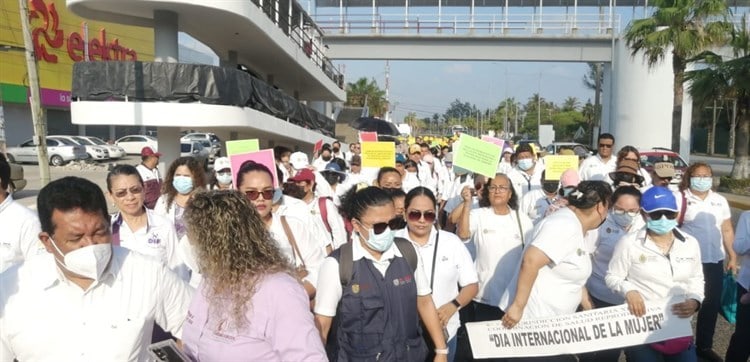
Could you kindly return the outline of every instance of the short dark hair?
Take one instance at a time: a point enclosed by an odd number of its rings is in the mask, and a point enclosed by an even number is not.
[[[629,195],[635,197],[640,205],[642,195],[641,191],[632,186],[623,186],[615,189],[611,199],[610,205],[614,205],[621,196]]]
[[[117,165],[108,173],[106,181],[107,186],[107,190],[111,192],[112,188],[111,181],[113,177],[118,176],[126,176],[135,175],[138,179],[142,187],[144,183],[139,173],[135,166],[129,165],[125,165],[121,164]]]
[[[613,141],[613,145],[615,142],[615,138],[612,134],[608,133],[603,133],[598,136],[597,142],[600,141],[604,139],[609,139]]]
[[[401,173],[396,169],[392,167],[386,166],[387,167],[382,167],[378,172],[376,179],[379,185],[383,176],[388,173],[395,173],[399,174],[400,177]]]
[[[273,148],[274,156],[276,161],[280,161],[282,157],[286,154],[291,154],[292,150],[284,146],[276,146]]]
[[[56,227],[52,221],[52,215],[55,210],[66,212],[78,209],[88,213],[99,213],[104,219],[108,221],[109,217],[106,200],[102,191],[97,185],[86,179],[72,176],[68,176],[51,182],[40,190],[37,200],[37,209],[42,231],[53,235]]]
[[[533,158],[535,154],[533,147],[528,143],[524,143],[519,145],[518,145],[517,149],[516,147],[515,155],[517,155],[524,152],[530,152]]]
[[[0,153],[0,193],[7,189],[10,182],[10,176],[11,172],[9,164],[2,153]]]
[[[610,204],[612,193],[612,189],[610,185],[603,181],[581,181],[577,186],[567,197],[569,205],[573,206],[579,209],[589,209],[594,207],[600,203],[604,203],[607,208]]]
[[[409,191],[409,192],[406,196],[404,205],[407,209],[415,197],[420,196],[424,196],[430,199],[433,204],[433,208],[437,207],[437,200],[434,194],[431,190],[427,188],[422,186],[418,186]]]
[[[371,207],[388,205],[389,204],[393,205],[393,201],[391,195],[383,189],[373,186],[366,187],[358,191],[358,186],[355,185],[342,197],[341,204],[342,211],[348,218],[360,220],[360,217],[365,213],[367,209]]]

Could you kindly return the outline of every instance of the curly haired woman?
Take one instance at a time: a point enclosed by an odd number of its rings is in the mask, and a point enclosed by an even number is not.
[[[211,191],[194,195],[185,213],[189,238],[195,250],[203,281],[195,294],[186,319],[183,335],[185,350],[194,360],[320,361],[326,360],[326,354],[311,314],[307,294],[295,277],[286,257],[279,250],[257,212],[244,195],[234,191]]]

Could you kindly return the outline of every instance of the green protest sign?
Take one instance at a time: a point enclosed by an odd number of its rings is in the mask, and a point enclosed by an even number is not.
[[[496,174],[501,155],[501,148],[497,145],[466,134],[461,134],[459,141],[461,146],[456,150],[454,157],[454,165],[484,176],[492,177]]]
[[[238,154],[242,154],[259,151],[259,143],[258,139],[248,139],[244,140],[240,140],[226,141],[227,156],[230,156]]]

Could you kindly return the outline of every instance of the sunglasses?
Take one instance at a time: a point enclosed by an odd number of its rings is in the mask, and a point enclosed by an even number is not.
[[[657,210],[659,211],[655,211],[648,214],[649,218],[653,220],[658,220],[662,218],[664,215],[668,219],[674,219],[676,218],[678,213],[673,211],[665,210]]]
[[[409,221],[416,222],[420,220],[422,218],[424,218],[425,222],[431,223],[432,222],[436,219],[436,213],[433,211],[423,211],[413,210],[409,212],[408,211],[407,217]]]
[[[252,190],[250,191],[246,191],[245,193],[248,200],[253,201],[258,199],[261,194],[265,200],[270,200],[272,199],[274,194],[274,190],[266,190],[262,191]]]
[[[637,177],[636,175],[628,174],[616,174],[615,179],[618,183],[621,182],[633,184],[633,183],[637,183]]]
[[[138,195],[142,193],[143,191],[143,187],[139,186],[134,186],[129,189],[125,189],[119,190],[113,194],[117,198],[123,198],[127,196],[128,192],[129,192],[134,195]]]
[[[613,146],[613,144],[601,144],[600,142],[599,147],[600,148],[612,148]]]
[[[395,230],[399,229],[402,222],[399,218],[394,218],[390,220],[391,221],[372,224],[371,227],[375,235],[381,234],[388,228]],[[366,224],[358,220],[355,220],[364,227],[366,227]]]

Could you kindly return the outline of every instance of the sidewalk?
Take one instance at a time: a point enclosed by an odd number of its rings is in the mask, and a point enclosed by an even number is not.
[[[719,193],[726,198],[731,208],[737,208],[743,210],[750,210],[750,196],[739,195],[735,194],[727,193]]]

